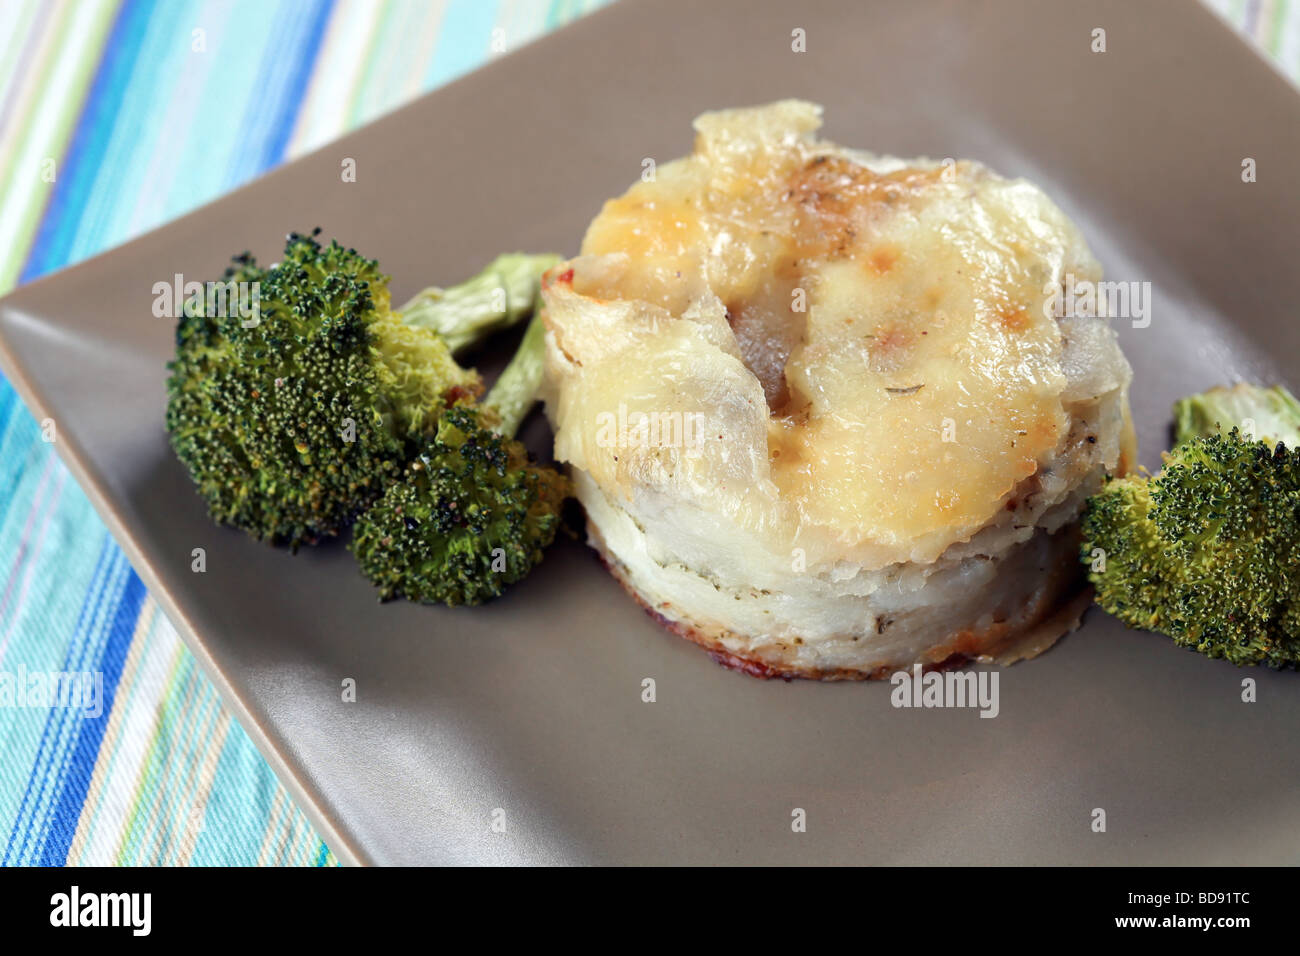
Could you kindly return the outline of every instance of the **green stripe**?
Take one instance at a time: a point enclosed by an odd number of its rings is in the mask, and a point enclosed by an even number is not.
[[[119,844],[119,850],[113,865],[122,866],[128,863],[128,854],[134,846],[134,837],[140,825],[141,815],[156,777],[156,768],[160,758],[160,740],[169,710],[168,704],[176,688],[176,680],[185,651],[178,649],[174,656],[164,687],[162,698],[163,703],[157,711],[153,725],[150,742],[146,751],[132,801],[126,817]]]
[[[38,124],[31,120],[35,111],[57,110],[57,119],[36,151],[43,158],[56,159],[56,175],[67,149],[77,117],[85,100],[116,10],[114,3],[97,4],[92,14],[77,12],[79,17],[92,16],[84,45],[81,49],[68,42],[74,17],[66,14],[58,18],[59,26],[51,53],[38,68],[42,95],[33,98],[21,117],[14,117],[19,133],[13,138],[7,166],[0,159],[0,203],[17,203],[22,212],[12,232],[5,236],[0,251],[0,292],[7,291],[18,277],[52,190],[52,184],[42,181],[39,168],[21,172],[31,177],[31,188],[20,188],[16,181],[20,173],[18,164],[26,154]],[[49,103],[44,93],[50,86],[49,80],[57,64],[70,59],[78,65],[68,84],[68,99],[61,103]]]
[[[1275,0],[1273,7],[1273,14],[1272,33],[1268,47],[1271,54],[1276,58],[1280,51],[1283,25],[1287,18],[1289,0]],[[1286,64],[1287,69],[1290,73],[1291,64]]]
[[[361,59],[361,71],[351,92],[347,114],[349,128],[360,124],[365,116],[366,94],[374,80],[376,73],[382,68],[388,68],[387,58],[377,54],[385,31],[385,25],[391,18],[387,12],[368,18],[369,30],[367,34],[366,52]]]

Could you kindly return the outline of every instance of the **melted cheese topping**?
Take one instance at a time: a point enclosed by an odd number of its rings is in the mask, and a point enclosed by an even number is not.
[[[707,114],[696,120],[696,150],[607,204],[588,230],[580,256],[546,291],[548,322],[563,359],[554,369],[558,456],[589,472],[607,494],[676,496],[705,530],[755,535],[770,550],[811,546],[820,561],[931,560],[953,541],[967,540],[1003,508],[1014,488],[1056,454],[1068,431],[1060,329],[1043,304],[1067,271],[1089,280],[1101,275],[1074,226],[1036,187],[1001,179],[974,163],[910,163],[849,151],[815,139],[821,108],[787,100],[764,108]],[[703,444],[688,453],[667,440],[652,446],[597,438],[621,405],[633,413],[701,415],[707,424]]]

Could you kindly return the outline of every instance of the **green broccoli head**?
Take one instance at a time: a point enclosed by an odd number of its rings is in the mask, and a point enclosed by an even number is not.
[[[569,492],[567,480],[555,470],[531,462],[522,444],[489,428],[495,422],[489,410],[457,404],[444,413],[435,437],[409,468],[403,480],[395,483],[358,520],[351,545],[365,575],[378,587],[382,599],[401,597],[425,603],[477,605],[500,595],[506,586],[524,577],[542,558],[544,549],[553,541],[561,520],[560,510]]]
[[[196,483],[215,521],[240,527],[262,541],[299,546],[336,533],[395,478],[435,428],[448,404],[482,390],[477,373],[460,367],[437,330],[437,302],[412,311],[410,318],[391,309],[387,278],[375,262],[335,242],[323,246],[313,235],[290,234],[281,262],[263,269],[249,255],[238,256],[221,281],[255,283],[257,308],[253,316],[230,307],[214,309],[199,296],[187,303],[177,328],[175,360],[170,363],[166,425],[174,449]],[[541,275],[529,257],[518,257],[517,267]],[[503,296],[489,306],[497,320],[506,309]],[[462,307],[458,313],[468,322],[482,319]]]
[[[1083,522],[1082,560],[1089,566],[1099,605],[1133,627],[1159,631],[1210,657],[1227,659],[1238,665],[1261,664],[1278,667],[1300,663],[1300,450],[1244,440],[1235,428],[1227,435],[1193,436],[1167,455],[1162,470],[1153,477],[1134,476],[1112,480],[1089,501]]]
[[[569,481],[556,470],[531,462],[524,447],[511,437],[535,403],[543,375],[544,327],[539,317],[533,318],[514,357],[496,382],[483,405],[456,404],[444,414],[434,438],[404,476],[358,519],[351,546],[366,576],[378,587],[382,599],[400,596],[427,603],[478,604],[500,595],[506,586],[524,577],[542,559],[544,549],[552,542],[561,521],[561,509],[570,492]]]

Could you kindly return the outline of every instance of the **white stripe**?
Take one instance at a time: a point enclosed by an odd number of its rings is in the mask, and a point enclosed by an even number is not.
[[[343,0],[332,11],[315,69],[311,78],[290,139],[289,156],[300,155],[335,138],[347,124],[346,109],[365,69],[369,44],[383,11],[382,5],[362,0]]]
[[[161,832],[161,821],[171,801],[177,799],[170,785],[170,778],[174,770],[174,755],[180,742],[178,738],[190,732],[191,727],[183,721],[173,721],[168,724],[176,731],[169,740],[167,748],[156,749],[160,771],[155,778],[155,783],[150,789],[149,813],[144,826],[140,831],[134,858],[129,862],[149,864],[154,863],[163,840]],[[176,711],[181,714],[190,714],[200,685],[192,669],[183,679],[184,691]],[[178,659],[180,669],[184,669],[187,662],[183,657]],[[142,775],[141,784],[147,779]],[[160,708],[160,717],[164,714]]]
[[[182,646],[170,623],[160,613],[154,615],[154,627],[144,654],[136,684],[128,698],[117,750],[112,760],[97,814],[104,823],[92,826],[83,859],[87,865],[113,865],[122,849],[131,812],[143,786],[144,768],[156,734],[170,674],[174,672]]]

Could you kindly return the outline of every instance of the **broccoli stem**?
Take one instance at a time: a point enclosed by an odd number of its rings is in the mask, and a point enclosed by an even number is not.
[[[537,400],[544,372],[545,340],[545,327],[539,315],[534,315],[515,354],[492,387],[484,401],[499,419],[493,430],[506,437],[512,437]]]
[[[1268,388],[1242,383],[1229,388],[1217,386],[1205,392],[1178,400],[1174,406],[1176,445],[1193,438],[1204,438],[1218,434],[1226,435],[1234,428],[1240,429],[1244,439],[1265,442],[1271,446],[1281,442],[1290,448],[1300,447],[1300,402],[1284,387],[1279,385]]]
[[[403,321],[409,325],[432,330],[440,335],[454,354],[492,334],[512,326],[532,313],[537,302],[541,274],[561,260],[556,254],[502,254],[476,276],[448,289],[433,287],[425,288],[400,309]]]

